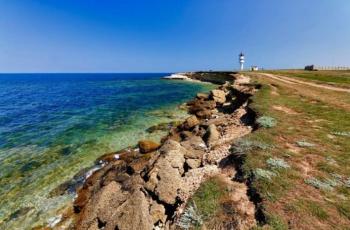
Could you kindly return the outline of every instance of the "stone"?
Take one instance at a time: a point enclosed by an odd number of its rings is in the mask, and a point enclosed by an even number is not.
[[[193,136],[193,133],[189,131],[182,131],[180,134],[181,139],[184,140],[185,140]]]
[[[150,140],[142,140],[140,141],[139,141],[138,145],[140,149],[140,152],[143,153],[147,153],[152,152],[158,149],[160,146],[159,144],[154,142]]]
[[[165,154],[169,152],[174,150],[178,150],[180,149],[183,151],[186,151],[186,149],[181,149],[182,148],[181,144],[179,142],[172,140],[168,140],[164,142],[160,149],[159,148],[160,153]]]
[[[122,204],[115,214],[114,217],[116,222],[117,222],[115,227],[110,229],[128,230],[133,229],[138,230],[153,229],[153,219],[150,213],[149,208],[149,202],[147,198],[143,192],[139,190],[135,190],[135,191],[129,198],[126,202]]]
[[[181,174],[179,173],[178,169],[171,167],[170,168],[168,163],[166,163],[161,169],[158,173],[159,180],[156,187],[154,193],[158,196],[159,200],[171,205],[174,205],[177,199],[178,195],[178,191],[183,187],[182,184]],[[183,162],[185,161],[183,158]]]
[[[211,110],[215,108],[216,106],[216,102],[213,100],[203,101],[205,100],[199,100],[197,99],[195,100],[188,105],[190,105],[189,110],[190,113],[194,114],[199,111],[206,110]]]
[[[211,117],[213,113],[213,111],[209,110],[200,110],[202,111],[197,111],[195,114],[200,118],[204,119],[208,119],[211,118]]]
[[[188,130],[194,127],[199,124],[199,121],[196,116],[192,115],[193,116],[188,117],[183,124],[183,128],[186,130]]]
[[[204,99],[205,100],[209,98],[209,95],[204,93],[197,93],[196,98],[199,99]]]
[[[208,146],[212,146],[211,147],[215,145],[219,139],[220,135],[220,134],[217,129],[217,128],[214,124],[210,124],[207,129],[207,131],[205,135],[205,139]]]
[[[174,205],[179,195],[179,191],[183,188],[182,183],[182,175],[184,172],[183,166],[185,162],[184,154],[187,150],[181,146],[178,142],[171,140],[167,140],[160,149],[161,155],[155,163],[151,171],[147,175],[148,180],[146,184],[146,188],[151,191],[155,193],[156,196],[158,196],[159,200],[168,204]]]
[[[216,102],[213,100],[207,100],[197,99],[189,103],[189,113],[194,114],[199,118],[210,118],[210,117],[213,112],[212,110],[216,108]]]
[[[163,205],[159,204],[155,201],[153,200],[151,204],[150,210],[150,214],[152,218],[154,224],[155,224],[160,221],[164,224],[166,220],[165,209]]]
[[[114,215],[118,208],[127,198],[127,194],[121,190],[121,185],[113,181],[109,185],[105,186],[95,194],[93,198],[91,199],[83,210],[78,221],[76,226],[78,230],[89,229],[93,229],[98,226],[97,218],[100,222],[105,223],[107,230],[107,226],[115,227],[114,219]]]
[[[131,162],[128,166],[128,170],[133,173],[139,173],[147,166],[149,162],[149,158],[145,157],[141,157],[141,158],[136,159]]]
[[[202,138],[199,136],[193,136],[189,138],[185,141],[182,141],[181,144],[184,148],[188,150],[188,151],[183,154],[185,155],[185,156],[191,153],[186,153],[189,152],[191,152],[193,150],[198,150],[205,151],[206,149],[206,145]]]
[[[210,96],[213,100],[219,104],[221,104],[225,103],[226,99],[226,95],[224,91],[222,90],[215,89],[210,92]]]
[[[192,169],[199,168],[201,164],[201,160],[199,159],[187,159],[186,162],[188,166]]]

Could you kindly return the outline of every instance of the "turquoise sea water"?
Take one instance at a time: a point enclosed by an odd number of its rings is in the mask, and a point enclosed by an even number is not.
[[[187,114],[175,106],[191,99],[197,92],[208,91],[213,85],[174,81],[159,80],[164,74],[0,74],[0,229],[25,229],[50,222],[60,209],[73,199],[74,194],[59,196],[48,196],[49,192],[63,182],[70,179],[83,168],[91,166],[96,158],[106,153],[135,145],[139,139],[146,138],[157,140],[166,133],[160,132],[150,134],[145,131],[149,127],[160,123],[183,119]]]

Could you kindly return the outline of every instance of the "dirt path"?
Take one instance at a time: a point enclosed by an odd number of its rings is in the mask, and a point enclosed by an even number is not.
[[[279,75],[270,74],[266,73],[261,73],[258,75],[271,78],[277,80],[290,84],[302,84],[319,88],[331,90],[341,92],[345,92],[350,93],[350,89],[346,89],[334,86],[327,85],[314,83],[304,81],[293,79],[292,78]]]

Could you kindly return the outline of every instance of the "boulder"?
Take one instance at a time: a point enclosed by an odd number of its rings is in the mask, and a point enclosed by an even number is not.
[[[181,139],[184,140],[189,138],[193,136],[193,133],[189,131],[182,131],[180,134]]]
[[[197,93],[196,98],[200,99],[204,99],[205,100],[209,98],[209,95],[204,93]]]
[[[211,117],[213,113],[213,111],[209,110],[200,110],[202,111],[197,111],[196,114],[199,118],[206,119],[212,118]]]
[[[150,140],[142,140],[140,141],[139,141],[138,145],[140,149],[140,152],[143,153],[147,153],[157,150],[160,146],[161,145]]]
[[[128,165],[128,172],[135,173],[140,173],[149,163],[149,158],[147,157],[141,157],[134,160],[130,163]],[[148,155],[144,155],[142,156],[146,156]]]
[[[222,90],[215,89],[210,92],[210,96],[213,100],[219,104],[221,104],[225,103],[226,99],[226,95],[224,91]]]
[[[159,180],[156,187],[154,191],[157,196],[158,196],[159,200],[171,205],[174,205],[176,201],[179,194],[178,192],[183,188],[181,175],[182,175],[177,168],[173,168],[168,162],[162,162],[164,163],[161,167],[159,171],[157,176]],[[184,158],[182,158],[183,163],[185,162]]]
[[[176,141],[172,140],[169,140],[165,141],[159,150],[162,154],[165,154],[169,152],[170,151],[180,149],[181,147],[180,143]]]
[[[129,198],[126,202],[122,204],[114,214],[114,220],[117,222],[114,228],[110,228],[113,229],[126,230],[133,229],[138,230],[153,229],[153,219],[150,213],[149,208],[150,204],[144,193],[140,190],[136,190]]]
[[[188,166],[192,169],[199,168],[201,164],[201,160],[199,159],[187,159],[186,162]]]
[[[197,99],[193,101],[189,104],[189,112],[193,114],[194,114],[199,111],[206,110],[211,110],[215,108],[216,108],[216,102],[214,100],[210,100],[206,101]]]
[[[146,188],[154,193],[158,197],[160,201],[173,205],[176,201],[182,188],[182,175],[184,172],[183,166],[185,162],[184,154],[187,150],[182,147],[179,143],[171,140],[167,140],[160,149],[161,155],[155,163],[151,171],[147,175],[148,180],[146,184]]]
[[[78,230],[87,229],[98,229],[98,224],[102,223],[107,227],[114,229],[115,223],[114,213],[117,212],[118,207],[127,199],[127,193],[123,192],[119,183],[112,182],[104,187],[96,193],[92,199],[91,199],[83,210],[78,221],[76,226]]]
[[[192,150],[196,150],[205,151],[206,149],[206,145],[202,138],[199,136],[193,136],[189,138],[185,141],[182,141],[181,144],[184,148],[188,150],[183,154],[186,156],[190,153],[186,153],[188,152],[192,152]]]
[[[196,116],[192,115],[193,116],[188,117],[183,124],[183,128],[186,130],[188,130],[194,127],[199,124],[199,121]]]
[[[155,224],[160,221],[161,221],[164,225],[166,220],[165,209],[163,205],[159,204],[155,201],[153,200],[151,204],[150,210],[150,214],[152,218],[154,224]]]
[[[217,142],[219,140],[220,134],[217,129],[217,128],[214,124],[210,124],[207,129],[207,131],[204,137],[206,142],[208,146],[214,146]]]

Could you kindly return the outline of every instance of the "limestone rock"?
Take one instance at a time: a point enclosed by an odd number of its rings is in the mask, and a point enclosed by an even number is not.
[[[149,140],[142,140],[140,141],[139,141],[138,145],[140,149],[140,152],[143,153],[147,153],[157,150],[160,146],[159,144]]]
[[[122,204],[114,215],[115,220],[117,223],[113,229],[126,230],[134,229],[136,230],[140,230],[153,229],[153,219],[150,213],[149,208],[149,202],[144,193],[139,190],[135,190],[135,191],[126,202]]]
[[[182,131],[180,134],[180,136],[182,140],[187,139],[193,136],[193,133],[189,131]]]
[[[160,200],[169,204],[175,204],[177,196],[178,196],[178,192],[182,187],[182,182],[181,175],[178,169],[176,168],[171,167],[171,166],[168,161],[163,161],[163,165],[159,165],[160,167],[160,171],[159,169],[158,176],[159,180],[156,187],[154,191],[157,196],[158,196]],[[183,161],[184,163],[184,159],[183,157]]]
[[[169,140],[165,141],[159,150],[162,154],[165,154],[171,151],[180,149],[182,151],[186,151],[185,149],[181,149],[181,148],[182,148],[181,144],[179,142],[172,140]]]
[[[78,230],[83,229],[95,229],[94,226],[98,226],[98,220],[103,223],[107,226],[108,224],[109,229],[114,229],[114,225],[113,223],[115,218],[113,217],[118,208],[127,198],[126,193],[121,190],[121,186],[116,182],[112,182],[104,187],[92,198],[84,209],[80,216],[80,220],[78,220],[77,228]]]
[[[199,159],[187,159],[186,162],[188,166],[192,169],[194,169],[200,167],[201,163],[201,160]]]
[[[205,136],[205,139],[208,146],[214,146],[217,142],[219,140],[220,134],[217,129],[215,125],[214,124],[210,124],[207,129],[207,132]]]
[[[194,127],[199,124],[199,121],[196,116],[192,115],[193,116],[188,117],[185,121],[183,125],[183,128],[186,130],[188,130]]]
[[[202,138],[198,136],[193,136],[189,138],[185,141],[182,141],[181,144],[184,148],[188,150],[188,151],[183,154],[185,154],[185,156],[187,156],[192,153],[186,153],[189,152],[193,151],[191,150],[196,150],[205,151],[206,149],[206,145]]]
[[[146,188],[150,190],[156,194],[160,200],[168,204],[175,204],[179,192],[182,188],[182,179],[181,177],[184,172],[183,166],[185,162],[184,153],[186,150],[177,142],[171,140],[167,140],[164,144],[160,150],[161,154],[159,159],[155,163],[153,169],[148,173],[147,177],[149,178],[146,184]]]
[[[196,112],[196,114],[199,118],[208,119],[212,116],[213,112],[212,110],[203,110]]]
[[[216,102],[213,100],[203,101],[205,100],[198,100],[198,99],[188,104],[190,105],[189,112],[193,114],[194,114],[199,111],[207,110],[211,110],[215,108],[216,106]]]
[[[154,224],[160,221],[164,224],[166,220],[165,209],[163,205],[159,204],[155,201],[152,201],[152,203],[150,209],[150,214],[152,217],[153,222]]]
[[[216,102],[220,104],[223,104],[226,100],[226,95],[224,91],[222,90],[215,89],[211,91],[210,94],[211,98]]]
[[[209,95],[204,93],[197,93],[196,98],[200,99],[204,99],[205,100],[209,98]]]

